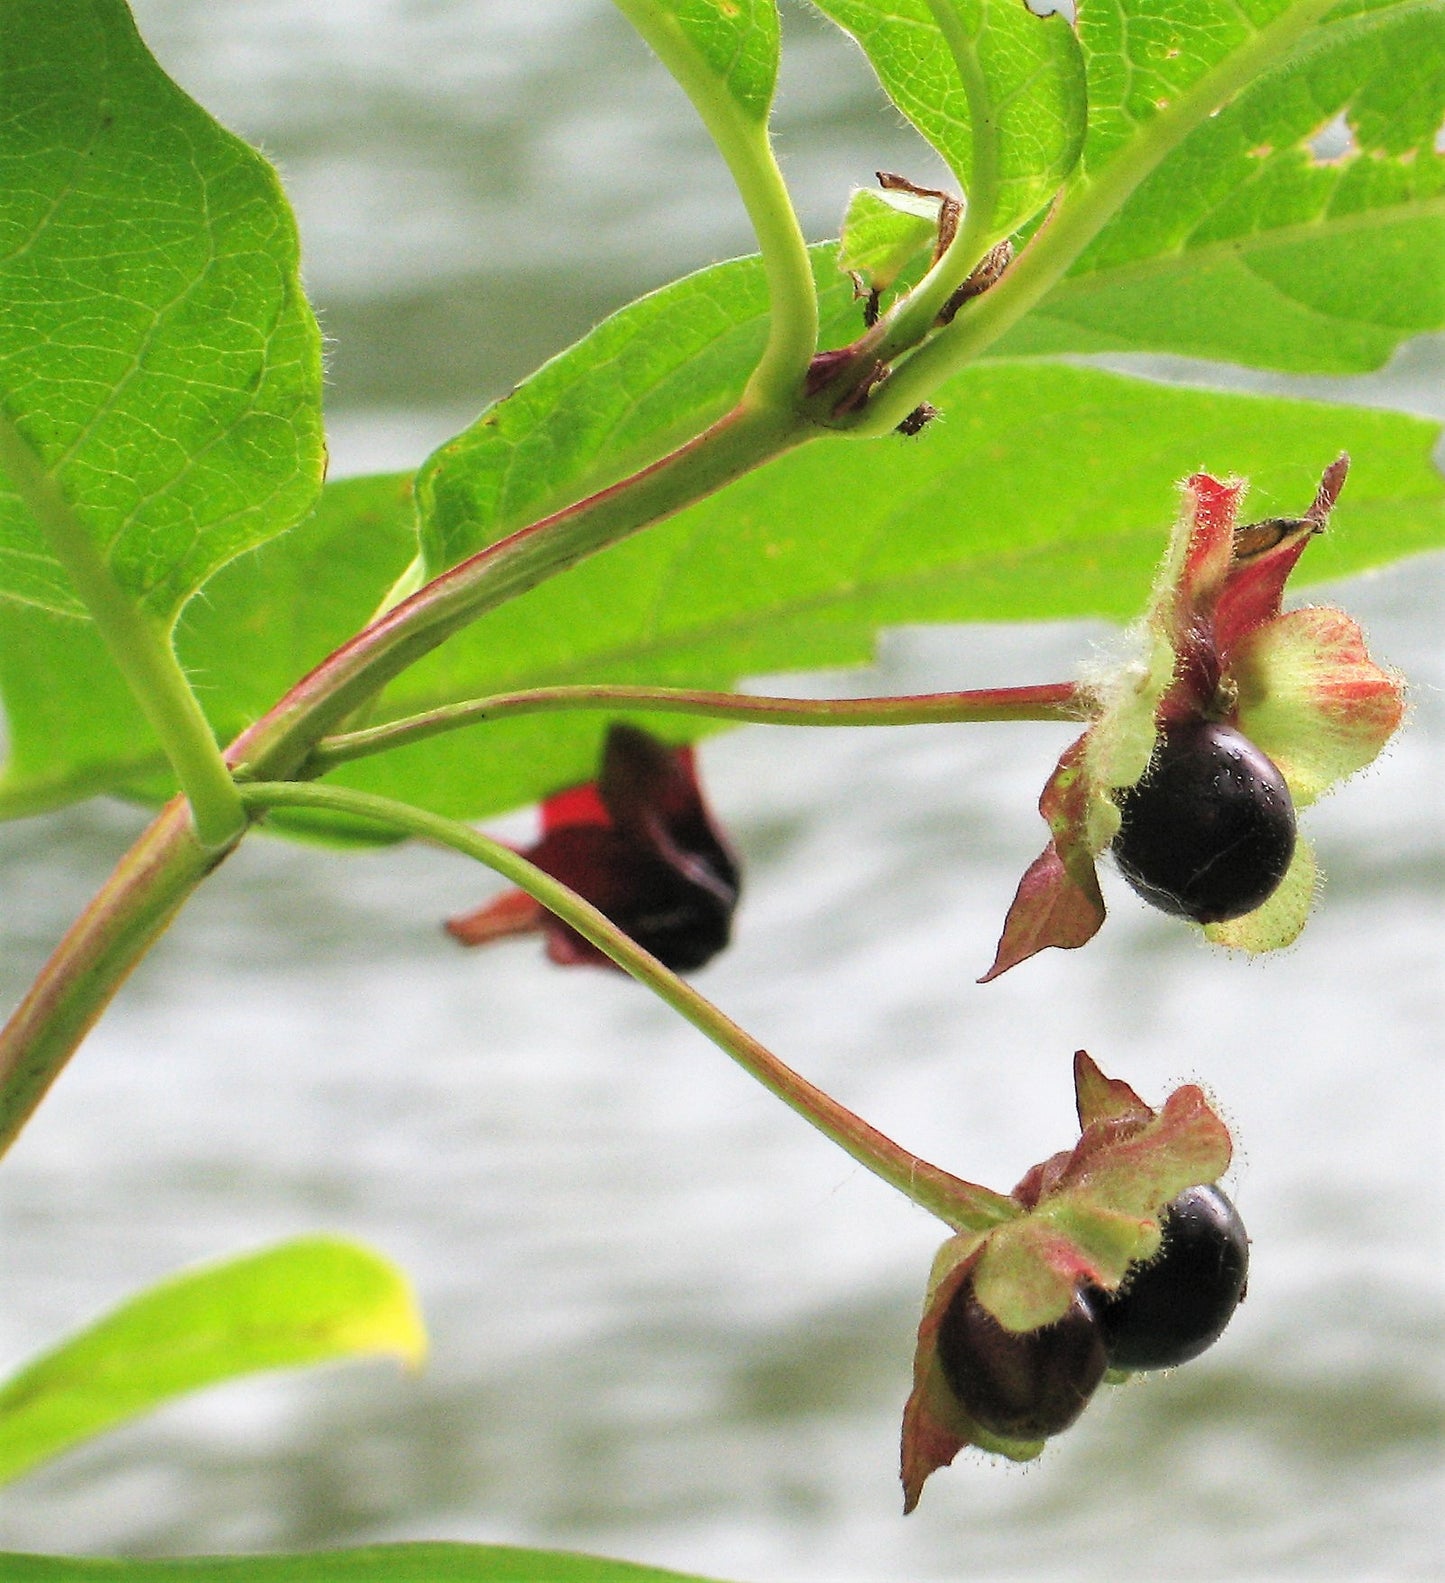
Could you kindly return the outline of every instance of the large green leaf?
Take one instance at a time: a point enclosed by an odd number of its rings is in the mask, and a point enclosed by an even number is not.
[[[286,1556],[233,1556],[160,1561],[90,1560],[0,1553],[0,1574],[7,1583],[706,1583],[696,1577],[625,1562],[575,1554],[507,1547],[436,1543],[420,1543]]]
[[[405,1277],[389,1262],[364,1247],[330,1238],[304,1238],[175,1277],[132,1299],[0,1383],[0,1482],[7,1481],[85,1440],[196,1388],[256,1371],[313,1364],[338,1358],[387,1353],[416,1364],[426,1348],[422,1324]]]
[[[1046,301],[995,349],[1002,355],[1137,350],[1172,352],[1288,370],[1346,372],[1378,367],[1405,337],[1445,326],[1445,160],[1434,146],[1445,109],[1445,6],[1402,4],[1336,19],[1314,31],[1297,61],[1258,80],[1192,134],[1132,196]],[[1334,149],[1315,145],[1331,122],[1341,134]]]
[[[1020,0],[947,0],[966,41],[969,87],[927,0],[813,0],[813,4],[857,39],[894,102],[942,155],[971,197],[979,176],[997,188],[990,223],[994,239],[1007,235],[1046,204],[1078,158],[1084,134],[1085,86],[1083,58],[1073,30],[1062,14],[1037,15]]]
[[[123,0],[5,0],[0,45],[0,411],[63,489],[121,587],[163,623],[220,566],[246,548],[282,531],[304,514],[321,483],[320,340],[297,275],[297,242],[289,209],[267,162],[218,125],[165,76],[140,41]],[[20,500],[0,483],[0,597],[75,616],[83,613],[76,595]]]
[[[1445,485],[1429,460],[1439,426],[1395,413],[1161,386],[1078,367],[1023,363],[979,365],[943,389],[944,418],[915,441],[824,440],[780,459],[697,506],[494,611],[401,678],[383,698],[377,720],[495,691],[581,680],[725,687],[743,676],[867,661],[878,629],[902,623],[1098,616],[1124,620],[1140,610],[1176,508],[1175,481],[1200,466],[1252,477],[1258,516],[1303,510],[1325,465],[1346,448],[1355,460],[1331,533],[1305,559],[1308,577],[1332,577],[1445,543]],[[592,773],[604,722],[597,714],[502,719],[343,768],[336,778],[465,818],[497,812]],[[651,722],[662,735],[699,734],[674,716]]]

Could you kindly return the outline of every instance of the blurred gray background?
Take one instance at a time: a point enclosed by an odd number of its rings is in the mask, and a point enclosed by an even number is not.
[[[1182,1080],[1207,1084],[1242,1146],[1230,1183],[1255,1242],[1249,1298],[1221,1345],[1184,1371],[1103,1394],[1078,1427],[1024,1471],[967,1454],[901,1519],[896,1444],[923,1281],[943,1229],[851,1164],[627,980],[548,967],[535,941],[457,952],[437,926],[491,886],[457,858],[414,848],[351,858],[255,840],[225,866],[121,996],[0,1171],[0,1360],[15,1361],[184,1263],[319,1227],[370,1239],[412,1271],[431,1326],[433,1359],[419,1378],[374,1365],[236,1384],[179,1404],[0,1493],[0,1546],[153,1555],[455,1537],[589,1549],[742,1580],[1429,1578],[1440,1568],[1440,850],[1444,556],[1331,589],[1412,681],[1412,720],[1386,759],[1306,818],[1330,883],[1300,946],[1252,963],[1214,953],[1107,877],[1112,918],[1087,952],[1050,954],[979,989],[1013,885],[1045,838],[1033,804],[1068,731],[1026,726],[823,733],[749,728],[707,744],[706,786],[748,864],[737,942],[700,986],[789,1060],[920,1154],[1000,1189],[1073,1136],[1068,1061],[1080,1045],[1155,1101]],[[200,101],[278,161],[299,213],[310,285],[328,335],[334,472],[408,467],[528,371],[640,291],[751,245],[737,201],[680,95],[603,0],[142,0],[137,19],[163,63]],[[830,235],[848,189],[881,167],[936,172],[841,36],[789,4],[778,141],[811,237]],[[106,803],[0,829],[0,991],[9,1005],[143,819]],[[818,690],[907,690],[1067,678],[1106,632],[1074,624],[891,634],[873,673],[816,679]],[[1365,380],[1251,382],[1443,414],[1438,338]]]

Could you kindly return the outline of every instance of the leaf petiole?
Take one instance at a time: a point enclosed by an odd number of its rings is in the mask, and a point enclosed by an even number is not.
[[[773,407],[792,410],[817,344],[819,315],[816,287],[802,230],[770,143],[766,113],[752,115],[737,99],[673,14],[676,9],[652,0],[615,0],[615,4],[657,55],[688,96],[727,165],[755,232],[768,281],[770,316],[768,342],[741,400],[744,407]]]
[[[972,160],[962,221],[946,249],[914,290],[903,297],[887,315],[885,331],[876,351],[879,359],[887,364],[928,337],[946,303],[979,264],[990,246],[1000,239],[993,230],[999,190],[999,130],[974,40],[969,36],[956,6],[949,0],[927,0],[930,12],[953,57],[969,108]]]
[[[450,731],[506,717],[555,710],[593,710],[683,714],[734,721],[795,726],[845,727],[1079,719],[1079,690],[1072,682],[1021,687],[894,697],[812,699],[648,686],[578,685],[531,689],[479,698],[322,739],[304,766],[308,775],[321,775],[339,764],[387,751]]]
[[[245,830],[246,819],[231,776],[206,718],[186,679],[165,632],[125,593],[112,575],[65,494],[7,415],[0,411],[0,463],[67,573],[143,712],[155,730],[190,807],[197,837],[205,849],[220,852],[235,842]]]
[[[705,1034],[748,1073],[872,1173],[956,1229],[985,1229],[1017,1215],[1013,1201],[956,1177],[908,1152],[792,1069],[610,921],[602,912],[518,853],[462,823],[389,798],[347,788],[294,782],[257,782],[240,786],[243,801],[254,812],[283,808],[319,809],[367,821],[453,849],[482,863],[534,897]]]

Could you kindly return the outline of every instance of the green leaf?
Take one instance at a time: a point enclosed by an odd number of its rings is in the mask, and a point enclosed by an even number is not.
[[[1098,616],[1125,621],[1141,610],[1177,505],[1176,480],[1202,465],[1254,479],[1250,510],[1260,516],[1303,510],[1325,463],[1347,448],[1355,465],[1329,534],[1312,554],[1311,578],[1331,578],[1445,543],[1445,486],[1429,462],[1437,425],[1388,412],[1166,387],[1087,369],[1046,364],[978,365],[940,392],[944,416],[915,441],[821,440],[493,612],[402,677],[382,698],[376,721],[496,691],[586,681],[725,687],[742,677],[867,662],[878,629],[902,623]],[[495,813],[592,775],[606,719],[598,714],[497,720],[340,769],[336,779],[467,819]],[[655,715],[648,727],[674,741],[714,728]]]
[[[1039,17],[1019,0],[945,0],[966,39],[964,75],[927,0],[813,0],[814,5],[858,40],[892,100],[942,155],[971,198],[989,194],[991,241],[1009,234],[1047,203],[1078,158],[1084,134],[1085,86],[1083,59],[1073,29],[1060,13]]]
[[[1338,18],[1312,32],[1297,60],[1260,78],[1196,131],[1138,188],[1043,304],[996,347],[997,355],[1126,351],[1170,352],[1295,371],[1351,372],[1379,367],[1408,335],[1445,327],[1445,160],[1433,145],[1445,110],[1445,8],[1403,4]],[[1128,39],[1143,64],[1160,56],[1164,37],[1129,26]],[[1342,117],[1349,142],[1320,153],[1314,140]],[[1099,43],[1096,7],[1086,4],[1080,23],[1087,46]],[[1154,80],[1144,71],[1148,92],[1173,93],[1174,75]],[[1102,146],[1113,147],[1114,122],[1103,116]],[[1091,55],[1091,80],[1105,71],[1101,56]]]
[[[766,123],[776,85],[779,49],[779,28],[775,0],[617,0],[618,6],[648,36],[663,28],[685,42],[689,54],[705,73],[715,79],[746,118],[760,124]]]
[[[185,610],[177,630],[176,648],[221,739],[232,738],[274,703],[291,685],[371,619],[385,595],[416,556],[417,538],[410,476],[389,473],[327,483],[311,517],[283,538],[229,564]]]
[[[191,1390],[253,1372],[375,1354],[391,1354],[415,1366],[426,1350],[423,1326],[405,1277],[392,1264],[364,1247],[330,1238],[312,1236],[177,1276],[130,1300],[0,1384],[0,1482],[11,1480],[43,1461]]]
[[[288,206],[266,161],[220,127],[166,77],[144,47],[121,0],[8,0],[0,45],[0,296],[0,409],[63,490],[121,588],[163,624],[222,563],[296,522],[314,498],[322,468],[320,335],[298,284],[296,235]],[[77,597],[19,498],[0,482],[0,597],[73,617],[84,614]]]
[[[377,1546],[345,1551],[317,1551],[291,1556],[235,1556],[156,1561],[90,1560],[0,1553],[6,1583],[707,1583],[696,1577],[625,1562],[568,1553],[497,1546],[436,1543]]]
[[[327,483],[311,517],[287,535],[229,563],[184,610],[176,629],[177,653],[220,738],[231,739],[275,702],[293,682],[363,625],[416,552],[416,535],[409,479],[399,475]],[[171,794],[175,785],[154,734],[108,657],[93,626],[29,605],[0,601],[0,684],[10,736],[10,755],[0,779],[0,818],[31,813],[100,791],[119,791],[154,802]]]

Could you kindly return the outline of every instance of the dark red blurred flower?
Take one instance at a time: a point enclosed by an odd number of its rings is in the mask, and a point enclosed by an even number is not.
[[[608,731],[598,780],[559,792],[542,803],[542,839],[522,855],[590,902],[633,939],[671,969],[685,971],[702,967],[727,944],[741,882],[737,861],[709,814],[697,778],[693,749],[667,747],[637,727],[617,723]],[[524,892],[513,890],[445,924],[452,936],[468,946],[538,929],[545,935],[548,956],[560,965],[613,965],[607,956]]]

